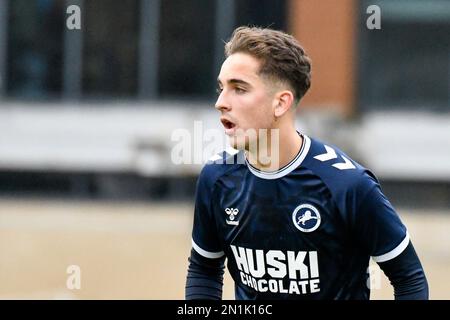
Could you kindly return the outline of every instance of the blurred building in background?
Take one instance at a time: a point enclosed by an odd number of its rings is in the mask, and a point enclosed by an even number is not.
[[[100,199],[188,199],[192,198],[196,177],[202,165],[177,165],[171,162],[172,132],[181,128],[193,130],[195,121],[202,121],[203,128],[221,128],[214,108],[216,80],[223,58],[223,45],[235,27],[242,25],[258,25],[288,31],[297,37],[313,60],[312,88],[302,102],[298,116],[299,129],[310,135],[335,144],[375,172],[395,204],[450,206],[450,2],[445,0],[370,0],[366,1],[258,0],[121,0],[0,0],[0,196],[40,196]],[[66,26],[69,5],[78,5],[81,9],[81,30],[69,30]],[[381,10],[381,29],[368,29],[366,20],[373,14],[366,10],[376,4]]]

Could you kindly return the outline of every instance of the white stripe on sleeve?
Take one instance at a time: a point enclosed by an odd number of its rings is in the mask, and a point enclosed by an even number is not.
[[[383,262],[388,261],[396,257],[402,253],[408,245],[410,240],[409,233],[407,232],[405,237],[403,241],[395,248],[389,252],[382,255],[372,257],[375,262],[379,263]]]
[[[223,255],[224,257],[224,253],[223,251],[217,252],[211,252],[204,250],[197,245],[192,238],[192,245],[195,251],[204,257],[213,259],[222,257]]]

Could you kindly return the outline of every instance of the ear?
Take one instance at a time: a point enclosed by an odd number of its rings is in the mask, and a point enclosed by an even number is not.
[[[277,93],[276,96],[274,103],[276,103],[274,111],[274,114],[276,118],[283,116],[293,105],[294,97],[292,92],[288,90],[284,90]]]

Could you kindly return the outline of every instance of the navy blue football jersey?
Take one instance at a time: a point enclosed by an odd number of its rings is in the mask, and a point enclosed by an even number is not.
[[[334,146],[327,145],[303,135],[303,145],[296,157],[287,165],[274,172],[262,172],[248,163],[243,150],[231,156],[226,153],[215,161],[204,166],[197,183],[196,199],[192,237],[192,244],[195,251],[206,258],[216,259],[226,256],[227,267],[235,283],[235,299],[369,299],[370,291],[367,285],[370,256],[377,262],[383,262],[395,258],[408,246],[409,238],[407,230],[392,206],[383,194],[378,181],[374,175]]]

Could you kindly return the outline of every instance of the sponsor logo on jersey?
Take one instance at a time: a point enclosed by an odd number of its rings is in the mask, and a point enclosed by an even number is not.
[[[236,225],[236,227],[239,223],[240,222],[234,219],[236,219],[236,215],[239,213],[239,209],[235,208],[227,208],[226,207],[225,212],[228,216],[228,218],[226,221],[227,224],[232,225]]]
[[[264,292],[301,295],[320,292],[320,283],[317,251],[304,251],[258,250],[230,245],[239,271],[240,281],[245,285],[259,292]]]
[[[321,221],[321,217],[319,211],[313,205],[307,204],[301,204],[293,211],[292,215],[292,219],[294,224],[296,228],[303,232],[309,233],[317,229],[320,225]]]

